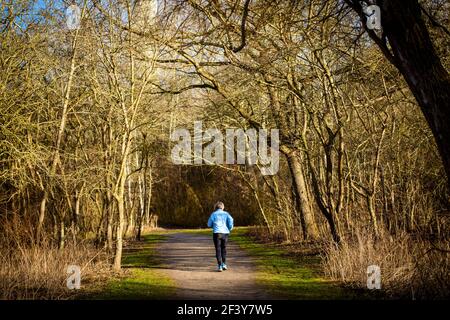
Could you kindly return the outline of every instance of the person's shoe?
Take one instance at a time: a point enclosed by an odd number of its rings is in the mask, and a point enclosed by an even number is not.
[[[227,270],[228,268],[226,264],[224,263],[223,262],[222,267],[223,270]]]
[[[222,265],[219,265],[218,268],[218,272],[222,272],[223,270],[223,269]]]

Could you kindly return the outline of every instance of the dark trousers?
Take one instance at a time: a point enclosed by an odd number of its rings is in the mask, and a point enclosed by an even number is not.
[[[216,253],[216,257],[218,265],[221,265],[222,263],[226,263],[226,253],[227,255],[226,247],[228,239],[228,234],[218,233],[214,233],[213,235],[213,239],[215,247]]]

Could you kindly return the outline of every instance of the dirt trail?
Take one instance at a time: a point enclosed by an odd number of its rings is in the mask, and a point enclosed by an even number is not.
[[[227,263],[229,270],[222,272],[217,272],[214,247],[212,240],[212,236],[207,236],[185,233],[172,233],[168,235],[167,241],[160,243],[158,251],[163,261],[165,273],[174,280],[177,286],[176,299],[270,299],[271,297],[259,286],[255,283],[255,267],[253,261],[247,254],[231,241],[229,243],[227,249]]]

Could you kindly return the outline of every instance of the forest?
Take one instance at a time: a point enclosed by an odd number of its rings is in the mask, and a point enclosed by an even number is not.
[[[450,2],[446,0],[344,0],[2,0],[0,15],[0,299],[65,299],[74,294],[65,287],[67,265],[82,265],[83,283],[95,283],[121,275],[126,247],[156,230],[176,228],[204,228],[215,203],[222,200],[237,226],[248,227],[254,242],[287,245],[320,255],[320,269],[324,276],[344,286],[366,288],[368,265],[378,265],[381,269],[385,297],[416,299],[441,299],[450,297]],[[378,28],[369,24],[375,18],[367,13],[368,6],[379,7]]]

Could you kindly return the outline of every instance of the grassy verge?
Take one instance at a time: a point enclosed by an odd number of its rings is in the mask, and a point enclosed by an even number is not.
[[[126,249],[122,261],[122,265],[125,270],[125,275],[110,281],[98,292],[91,295],[89,298],[100,299],[159,299],[170,299],[173,295],[175,291],[175,286],[172,280],[161,271],[157,269],[161,267],[161,261],[158,257],[155,251],[155,247],[159,242],[164,241],[165,237],[164,233],[157,232],[148,234],[144,236],[144,241]]]
[[[336,283],[325,279],[321,273],[320,261],[320,257],[316,255],[312,255],[292,254],[287,251],[270,244],[262,243],[257,242],[249,236],[247,228],[235,228],[232,233],[231,240],[237,243],[241,248],[249,253],[255,260],[258,269],[257,280],[263,286],[275,297],[286,299],[352,299],[356,298],[354,291],[343,288]]]
[[[249,228],[239,227],[233,230],[230,240],[236,243],[254,259],[257,267],[256,279],[274,298],[289,299],[347,299],[364,298],[355,291],[342,287],[337,283],[323,277],[320,256],[302,253],[294,253],[286,247],[273,244],[262,243],[255,240],[248,234]],[[167,237],[167,233],[175,232],[172,230],[156,232],[145,235],[143,242],[126,249],[123,259],[123,267],[126,271],[126,275],[108,282],[94,298],[99,299],[171,299],[176,289],[172,280],[158,269],[162,264],[155,251],[156,245]],[[176,231],[201,235],[211,235],[211,229],[181,229]]]

